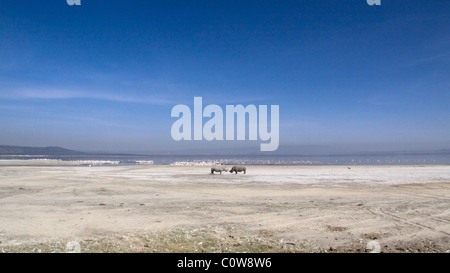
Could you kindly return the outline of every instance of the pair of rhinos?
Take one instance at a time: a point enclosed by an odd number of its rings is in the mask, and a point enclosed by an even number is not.
[[[229,172],[232,173],[234,172],[236,174],[239,172],[244,172],[242,173],[246,174],[246,167],[244,166],[233,166]],[[228,169],[224,167],[212,167],[211,170],[211,174],[215,174],[213,173],[218,172],[221,174],[223,171],[226,172],[228,171]]]

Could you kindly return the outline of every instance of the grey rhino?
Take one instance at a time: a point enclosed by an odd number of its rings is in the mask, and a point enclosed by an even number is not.
[[[211,174],[214,174],[214,172],[219,172],[221,175],[222,171],[224,171],[226,171],[224,172],[229,171],[224,167],[212,167],[211,170]]]
[[[233,166],[230,171],[230,173],[236,172],[234,173],[237,174],[239,172],[244,172],[245,175],[246,173],[246,167],[244,166]]]

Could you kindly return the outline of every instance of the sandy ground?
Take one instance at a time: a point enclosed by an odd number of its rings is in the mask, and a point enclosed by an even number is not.
[[[382,252],[450,252],[450,165],[422,166],[248,166],[247,174],[233,174],[227,173],[211,175],[208,167],[164,166],[110,166],[104,167],[68,166],[32,161],[1,161],[0,166],[0,251],[34,251],[35,249],[17,247],[32,244],[60,241],[69,242],[84,242],[95,239],[144,234],[160,234],[181,231],[181,237],[199,229],[214,233],[218,241],[235,237],[248,238],[232,245],[253,244],[252,238],[266,239],[293,247],[284,249],[288,251],[307,251],[366,252],[378,248]],[[224,248],[200,248],[200,251],[224,251]],[[124,251],[124,249],[98,249],[90,251]],[[179,249],[167,248],[168,251],[182,251]],[[131,250],[142,251],[129,245]],[[272,251],[283,251],[277,247]],[[154,248],[154,251],[167,251]]]

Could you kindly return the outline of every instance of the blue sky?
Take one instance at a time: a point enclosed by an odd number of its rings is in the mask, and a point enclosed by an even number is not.
[[[58,146],[87,151],[142,152],[177,151],[193,147],[211,149],[216,143],[172,141],[170,129],[175,119],[170,117],[171,108],[177,104],[193,105],[193,96],[202,96],[205,104],[231,104],[280,105],[280,146],[316,147],[321,146],[360,150],[450,149],[450,26],[449,22],[450,6],[449,1],[418,1],[382,0],[382,6],[368,6],[365,0],[333,1],[123,1],[82,0],[82,6],[68,6],[65,0],[3,0],[0,5],[0,144],[32,146]],[[230,145],[253,145],[245,142]]]

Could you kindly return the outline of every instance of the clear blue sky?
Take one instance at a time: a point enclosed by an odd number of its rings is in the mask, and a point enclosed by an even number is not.
[[[382,6],[368,6],[365,0],[249,1],[168,1],[82,0],[82,6],[68,6],[65,0],[1,0],[0,5],[0,144],[32,146],[60,146],[79,150],[128,151],[147,152],[186,148],[193,143],[174,143],[169,131],[175,120],[169,116],[173,106],[179,103],[193,105],[193,96],[202,96],[205,104],[280,104],[280,145],[357,147],[361,150],[441,149],[450,147],[450,1],[416,1],[382,0]],[[210,143],[195,143],[199,147],[209,147]]]

